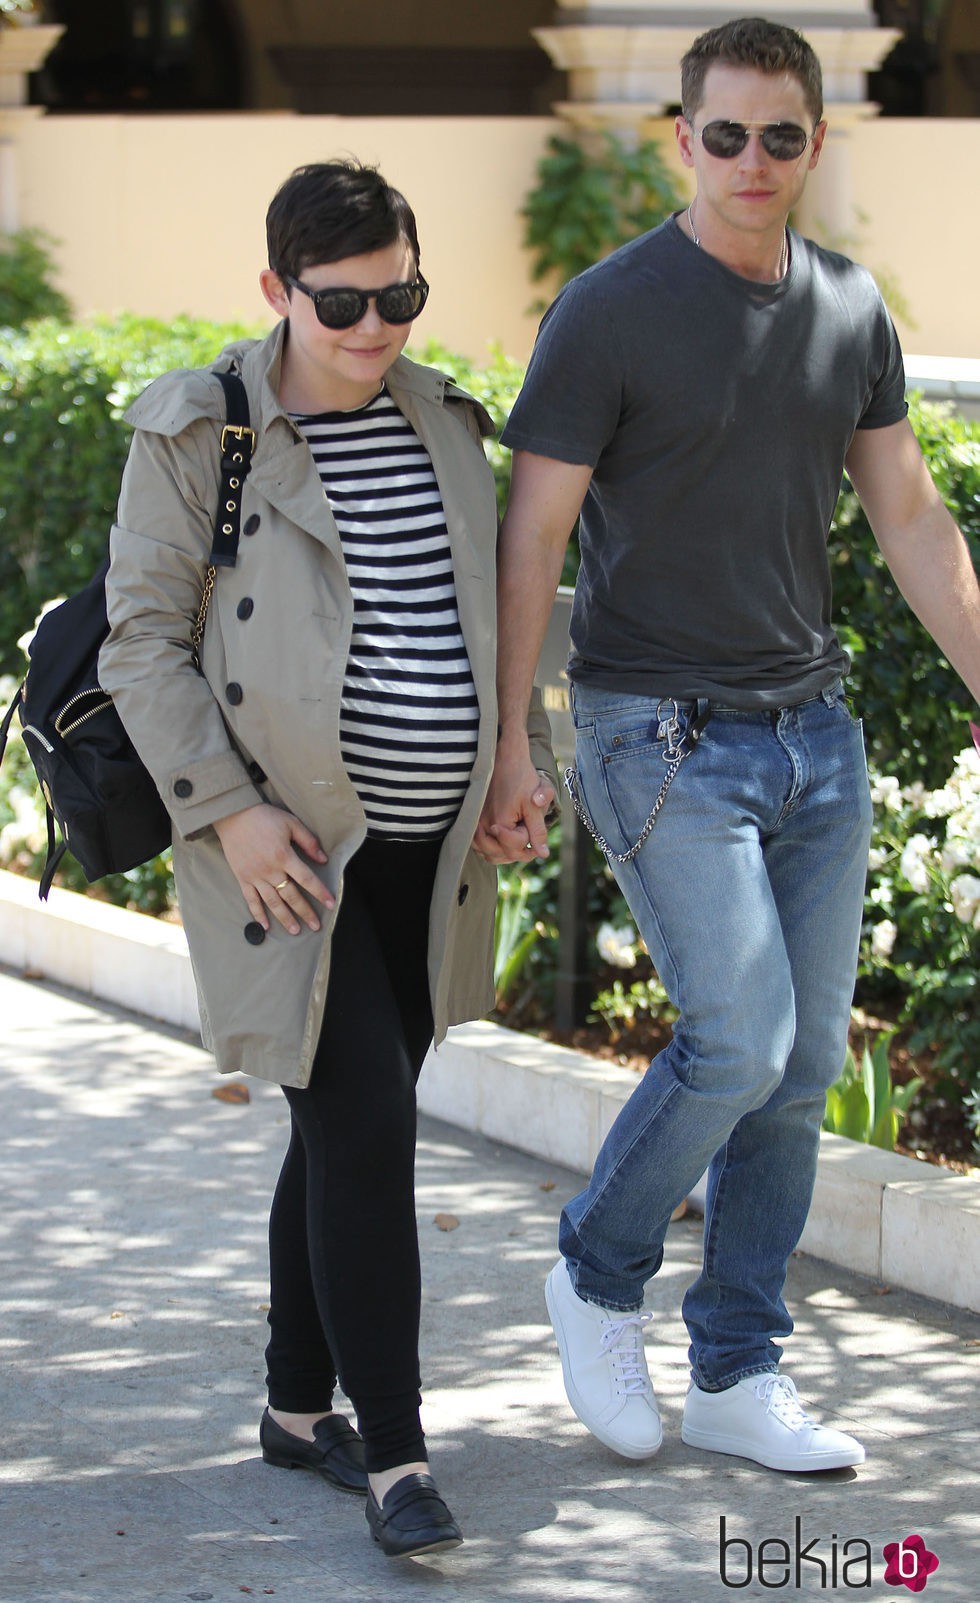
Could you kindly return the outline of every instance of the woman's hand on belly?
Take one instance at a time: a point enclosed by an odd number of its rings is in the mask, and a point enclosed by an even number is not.
[[[300,933],[300,919],[314,932],[321,927],[313,902],[332,909],[335,899],[297,851],[316,863],[326,863],[328,857],[313,832],[291,813],[267,803],[259,803],[217,820],[214,826],[227,861],[238,882],[251,915],[267,931],[270,926],[270,912],[291,935]]]

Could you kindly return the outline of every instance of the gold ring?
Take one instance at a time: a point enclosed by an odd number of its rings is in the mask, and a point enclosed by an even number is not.
[[[273,888],[278,892],[285,888],[290,883],[289,876],[278,884],[274,885]]]

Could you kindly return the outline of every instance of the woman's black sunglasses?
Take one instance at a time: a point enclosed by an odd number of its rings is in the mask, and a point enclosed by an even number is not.
[[[430,287],[419,272],[415,281],[397,283],[375,290],[363,290],[353,287],[331,287],[315,290],[290,275],[280,274],[282,282],[302,292],[313,301],[316,317],[323,326],[337,331],[355,326],[365,316],[371,299],[375,301],[379,318],[388,324],[403,324],[414,320],[424,308]]]
[[[797,160],[804,152],[812,137],[801,126],[786,122],[744,124],[736,121],[717,120],[708,123],[699,131],[704,148],[711,156],[722,159],[731,159],[741,154],[746,149],[751,131],[758,131],[763,149],[773,160],[784,161]]]

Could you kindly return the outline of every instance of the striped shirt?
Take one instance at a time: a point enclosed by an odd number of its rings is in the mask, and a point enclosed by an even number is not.
[[[370,835],[407,839],[440,838],[452,825],[467,787],[476,751],[479,713],[474,681],[460,627],[450,546],[441,495],[428,452],[384,388],[368,405],[354,411],[293,416],[314,457],[340,537],[354,602],[354,625],[341,705],[340,733],[343,762],[364,808]]]

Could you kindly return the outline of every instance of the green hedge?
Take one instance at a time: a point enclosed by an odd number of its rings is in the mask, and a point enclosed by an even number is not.
[[[83,584],[103,557],[129,437],[120,415],[133,397],[154,377],[170,368],[205,364],[231,340],[260,330],[188,319],[170,323],[127,317],[73,325],[50,320],[0,332],[0,673],[22,676],[26,662],[17,644],[46,602]],[[930,790],[947,782],[956,754],[969,745],[970,697],[896,592],[853,491],[845,483],[835,516],[830,546],[838,627],[854,662],[850,686],[865,720],[870,757],[893,814],[898,784],[910,830],[923,831],[921,781]],[[906,833],[891,815],[878,826],[862,963],[861,989],[905,996],[905,1019],[940,1050],[957,1089],[980,1087],[972,1067],[980,1034],[976,1013],[976,935],[957,909],[954,872],[932,871],[929,896],[907,884],[900,869]],[[938,408],[913,402],[911,417],[935,481],[963,529],[975,558],[980,548],[980,425],[964,423]],[[0,862],[36,875],[44,854],[33,780],[24,752],[11,748],[0,775]],[[484,403],[498,427],[503,424],[521,385],[523,369],[495,348],[478,364],[431,343],[414,354],[449,374]],[[167,859],[102,884],[96,893],[151,912],[165,907],[172,893]],[[551,930],[556,919],[556,856],[528,885],[527,918]],[[590,923],[623,924],[626,908],[597,860],[591,890]],[[529,953],[526,981],[540,1006],[553,980],[555,942],[542,938]],[[502,509],[509,481],[509,454],[496,441],[487,444]],[[81,876],[69,869],[62,881],[82,889]],[[567,574],[574,574],[574,541]]]
[[[51,238],[41,229],[25,229],[0,237],[0,328],[16,328],[38,319],[50,317],[65,320],[72,314],[69,302],[52,284]]]
[[[24,660],[16,644],[46,602],[81,586],[101,562],[114,512],[130,433],[120,414],[151,379],[170,368],[202,364],[214,358],[225,343],[255,329],[184,319],[170,323],[128,317],[73,325],[45,319],[20,330],[0,330],[0,637],[0,672],[22,673]]]
[[[883,561],[855,493],[846,483],[836,509],[831,539],[835,621],[843,644],[853,658],[849,689],[864,720],[869,753],[879,772],[896,776],[902,785],[917,781],[937,787],[951,770],[956,754],[971,743],[966,720],[975,714],[973,700],[902,598]],[[968,540],[975,567],[980,565],[980,424],[953,417],[946,409],[912,398],[909,416],[936,485]]]
[[[185,318],[169,324],[130,316],[73,325],[46,320],[19,331],[0,331],[0,654],[0,672],[22,673],[24,660],[16,644],[47,600],[79,587],[101,560],[115,506],[129,433],[120,416],[131,399],[159,372],[210,362],[228,341],[258,330]],[[851,688],[865,720],[870,753],[877,768],[906,784],[920,778],[930,784],[950,769],[955,754],[966,744],[970,698],[895,590],[854,493],[844,485],[830,537],[836,613],[843,642],[854,658]],[[938,408],[913,402],[911,417],[934,478],[976,553],[980,550],[980,426],[951,417]],[[501,427],[521,386],[522,368],[496,348],[478,364],[431,343],[417,351],[421,360],[444,369],[482,401]],[[488,447],[502,509],[509,480],[509,454],[494,440]]]

